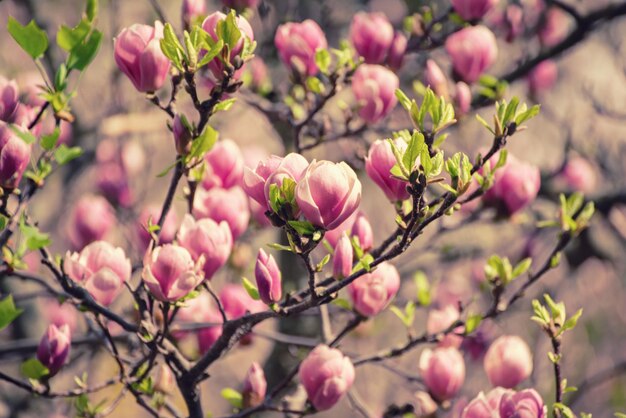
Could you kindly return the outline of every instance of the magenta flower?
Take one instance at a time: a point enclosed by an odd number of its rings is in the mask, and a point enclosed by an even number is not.
[[[373,232],[372,227],[369,221],[363,212],[359,211],[352,227],[351,231],[351,235],[358,238],[360,246],[364,251],[369,251],[373,246]]]
[[[463,358],[459,350],[453,347],[440,347],[433,350],[429,349],[425,349],[422,353],[419,362],[419,369],[422,377],[429,391],[433,397],[440,401],[448,400],[453,398],[457,394],[463,383],[465,378],[465,366]]]
[[[252,299],[242,285],[229,283],[223,286],[219,294],[219,298],[229,319],[236,319],[243,316],[247,313],[245,312],[256,313],[266,310],[266,305],[260,301]]]
[[[214,187],[219,187],[225,189],[240,185],[242,180],[244,165],[243,155],[238,145],[230,139],[226,139],[216,143],[212,150],[206,154],[205,158],[206,164],[206,171],[202,183],[204,188],[208,190]]]
[[[540,63],[528,74],[527,79],[528,87],[531,93],[535,95],[542,92],[550,90],[556,83],[558,76],[558,68],[554,60],[545,60]]]
[[[357,101],[360,107],[359,112],[360,117],[365,121],[369,123],[374,123],[379,121],[389,114],[398,102],[395,93],[399,86],[399,79],[391,70],[379,65],[362,64],[356,70],[352,80],[352,88]]]
[[[282,277],[281,272],[274,258],[271,254],[268,255],[263,249],[259,249],[255,266],[255,276],[260,298],[267,305],[280,301],[282,294]]]
[[[455,71],[462,79],[468,83],[472,83],[478,80],[481,75],[494,63],[497,57],[498,50],[494,34],[486,26],[474,26],[465,28],[449,36],[446,41],[445,48],[452,62],[453,67]]]
[[[217,223],[224,221],[228,224],[234,241],[241,236],[248,226],[250,215],[247,196],[240,187],[233,187],[229,189],[213,188],[211,190],[197,189],[196,196],[194,202],[193,214],[197,219],[208,218],[212,219]]]
[[[542,45],[546,47],[551,47],[557,45],[567,37],[570,31],[570,22],[567,14],[559,8],[555,7],[550,7],[545,14],[545,20],[542,26],[538,32],[539,39]]]
[[[8,189],[12,189],[17,188],[30,161],[31,151],[32,147],[15,134],[7,124],[0,122],[0,187]]]
[[[230,64],[234,65],[235,59],[241,55],[245,43],[244,39],[247,38],[250,42],[254,42],[254,34],[252,28],[246,18],[239,14],[236,18],[236,23],[241,33],[241,37],[236,44],[230,51]],[[225,14],[218,11],[211,14],[206,18],[202,24],[202,28],[216,41],[218,40],[217,30],[217,26],[219,22],[224,20],[228,17]],[[219,56],[213,59],[208,65],[208,68],[215,80],[222,80],[224,76],[224,64]],[[241,68],[235,72],[235,78],[238,78],[241,74]]]
[[[318,68],[315,60],[315,54],[318,49],[326,49],[328,45],[324,32],[315,21],[308,19],[300,23],[291,22],[280,25],[277,30],[274,41],[276,47],[279,55],[284,64],[291,70],[298,73],[311,76],[318,72]]]
[[[71,346],[71,334],[68,324],[58,327],[51,323],[41,340],[37,350],[37,358],[42,364],[48,368],[50,377],[58,373],[58,372],[66,361],[69,355]]]
[[[352,245],[348,236],[344,234],[339,240],[335,248],[332,261],[333,275],[335,278],[340,279],[347,277],[351,274],[354,254]]]
[[[15,80],[10,80],[0,75],[0,121],[11,122],[14,114],[18,106],[19,100],[19,92],[17,84]]]
[[[181,15],[184,28],[190,28],[192,24],[197,18],[206,15],[206,0],[183,0],[181,10]]]
[[[504,395],[514,393],[512,390],[496,387],[486,394],[486,395],[481,391],[462,411],[460,418],[493,418],[495,417],[500,418],[499,411],[501,401]]]
[[[597,181],[595,170],[589,161],[581,157],[575,157],[568,160],[559,175],[559,179],[563,181],[567,187],[571,190],[587,193],[591,192],[595,189]]]
[[[472,94],[469,86],[464,82],[460,81],[456,83],[454,99],[456,112],[460,115],[465,115],[470,111],[472,102]]]
[[[453,305],[446,305],[445,307],[438,309],[429,310],[426,326],[427,334],[437,334],[445,331],[460,318],[460,314],[458,308]],[[444,347],[449,346],[459,348],[463,341],[463,337],[454,334],[459,332],[463,332],[464,327],[458,327],[453,332],[448,334],[440,341],[439,345]]]
[[[328,161],[314,161],[309,166],[301,179],[296,186],[295,195],[299,208],[306,219],[316,226],[326,229],[332,229],[339,225],[357,210],[361,200],[361,184],[353,170],[345,162],[335,163]]]
[[[452,5],[456,13],[458,13],[461,17],[467,21],[474,21],[482,18],[492,9],[498,4],[498,0],[451,0]]]
[[[538,167],[532,165],[518,160],[509,155],[507,162],[504,166],[496,172],[495,181],[492,187],[485,196],[487,202],[494,200],[501,203],[506,212],[511,215],[523,209],[535,200],[540,188],[540,172]]]
[[[446,77],[441,69],[434,60],[430,59],[426,61],[426,66],[424,74],[424,79],[425,85],[430,87],[437,96],[441,96],[447,99],[449,98],[448,87],[448,81]]]
[[[97,241],[88,245],[79,253],[66,253],[64,264],[65,271],[70,278],[84,287],[98,303],[107,306],[116,298],[124,287],[124,283],[131,278],[131,265],[122,248],[116,247],[104,241]]]
[[[402,67],[404,60],[408,43],[408,39],[404,34],[400,32],[396,32],[388,52],[386,63],[390,68],[396,71]]]
[[[263,402],[267,391],[267,382],[262,368],[257,362],[253,362],[251,366],[248,370],[244,380],[242,393],[244,406],[246,408],[257,406]]]
[[[166,244],[149,250],[144,258],[144,265],[142,276],[144,282],[154,297],[161,301],[173,302],[182,298],[197,287],[204,279],[204,274],[202,270],[204,262],[204,258],[202,255],[195,264],[190,254],[185,248],[172,244]]]
[[[400,287],[400,277],[396,267],[386,262],[382,262],[371,272],[363,275],[351,283],[348,287],[348,292],[354,305],[354,309],[362,315],[367,316],[375,316],[387,307],[398,291]]]
[[[368,154],[365,160],[365,167],[368,175],[382,190],[390,201],[394,202],[405,200],[410,196],[407,190],[407,182],[396,178],[392,176],[391,171],[392,167],[396,164],[396,159],[393,153],[391,145],[385,140],[376,140],[370,147]],[[406,148],[407,144],[404,140],[397,138],[393,142],[402,153]]]
[[[505,393],[502,397],[499,408],[500,418],[547,418],[547,409],[540,395],[533,389],[527,389],[516,393]]]
[[[119,68],[131,81],[137,90],[141,92],[154,92],[162,87],[167,77],[170,66],[170,61],[163,53],[160,46],[160,40],[163,36],[163,24],[157,21],[154,27],[141,24],[135,24],[128,28],[123,29],[115,40],[114,47],[114,58]]]
[[[529,377],[532,372],[533,366],[532,356],[529,348],[524,340],[517,336],[501,336],[492,343],[487,352],[484,359],[484,369],[492,385],[507,388],[513,388]]]
[[[92,242],[103,239],[112,229],[117,221],[113,209],[107,201],[103,197],[92,195],[85,195],[78,200],[69,216],[69,220],[68,235],[73,248],[79,250]]]
[[[333,407],[351,387],[355,378],[355,371],[350,359],[342,354],[339,350],[323,345],[319,345],[309,353],[307,357],[302,363],[299,370],[299,374],[300,380],[306,391],[310,402],[318,411],[327,410]]]
[[[205,279],[210,280],[216,271],[224,265],[228,259],[232,250],[233,242],[232,235],[228,225],[225,221],[218,223],[211,219],[207,218],[196,221],[191,215],[186,214],[183,220],[178,236],[178,244],[188,250],[194,260],[199,261],[202,257],[204,260],[203,270]]]
[[[370,13],[362,12],[358,12],[353,17],[350,29],[350,39],[358,55],[362,57],[369,64],[382,64],[386,57],[394,39],[394,31],[392,26],[385,14],[380,12],[374,12]]]

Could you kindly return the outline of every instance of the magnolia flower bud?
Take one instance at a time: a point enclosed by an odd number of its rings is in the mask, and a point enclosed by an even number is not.
[[[263,370],[258,363],[254,362],[248,370],[245,378],[242,391],[244,408],[248,408],[258,406],[263,402],[267,388],[267,382]]]
[[[549,90],[555,85],[558,77],[558,68],[556,64],[553,60],[545,60],[538,64],[527,76],[528,87],[531,93],[535,95],[542,92]]]
[[[115,215],[113,209],[107,201],[102,197],[91,195],[87,195],[80,198],[74,207],[69,217],[69,228],[68,235],[74,249],[80,250],[86,245],[90,243],[104,238],[113,227],[116,222]]]
[[[351,230],[351,235],[358,238],[360,247],[365,251],[369,251],[373,246],[373,234],[372,227],[369,221],[363,212],[357,212],[357,215]]]
[[[284,64],[292,71],[305,75],[312,76],[318,72],[318,68],[315,60],[315,54],[318,49],[326,49],[328,45],[324,32],[315,21],[308,19],[300,23],[291,22],[280,25],[277,30],[274,41],[276,47],[279,55]]]
[[[316,226],[326,229],[332,229],[339,225],[357,210],[361,200],[361,184],[353,170],[345,162],[335,163],[328,161],[314,161],[309,166],[295,188],[295,198],[302,213],[306,219]]]
[[[252,28],[246,18],[239,14],[236,18],[236,24],[242,35],[234,47],[230,51],[230,65],[239,70],[235,72],[234,77],[237,78],[241,75],[241,65],[237,65],[237,62],[241,62],[241,54],[244,48],[245,38],[252,42],[254,41],[254,34]],[[228,18],[224,13],[218,12],[214,12],[207,17],[202,24],[202,28],[212,37],[214,41],[218,41],[217,28],[218,23]],[[208,65],[208,68],[215,80],[222,80],[224,75],[224,65],[219,57],[215,57]]]
[[[17,188],[26,169],[30,160],[31,152],[31,145],[27,144],[21,138],[11,131],[11,128],[3,122],[0,122],[0,187],[8,189],[12,189]]]
[[[241,236],[248,226],[250,215],[247,197],[240,187],[233,187],[229,189],[216,188],[207,190],[200,188],[196,191],[196,196],[194,202],[193,214],[197,219],[208,218],[212,219],[216,222],[226,221],[230,229],[234,241]]]
[[[527,206],[534,201],[539,191],[541,181],[539,168],[530,164],[514,159],[510,159],[496,174],[496,178],[493,188],[492,186],[494,197],[504,204],[504,208],[509,215],[516,213]]]
[[[484,361],[484,368],[491,383],[495,386],[501,386],[505,388],[513,388],[530,376],[533,368],[532,356],[528,345],[519,336],[501,336],[492,343],[485,356]]]
[[[336,227],[332,229],[327,231],[324,235],[324,239],[329,243],[332,248],[335,248],[339,240],[343,235],[347,234],[352,235],[350,232],[354,224],[359,213],[359,211],[355,211],[352,215],[347,218],[346,220]]]
[[[396,32],[394,36],[393,40],[388,52],[386,63],[390,68],[396,71],[402,67],[404,60],[408,43],[408,39],[404,34],[400,32]]]
[[[468,113],[470,111],[472,102],[472,94],[469,86],[464,82],[461,81],[456,83],[455,87],[456,86],[454,99],[456,111],[459,115],[463,115]]]
[[[542,26],[538,32],[539,39],[543,46],[547,47],[551,47],[559,43],[566,38],[570,30],[569,19],[566,13],[559,8],[555,7],[550,7],[545,13],[545,18]]]
[[[363,12],[359,12],[354,15],[350,29],[350,39],[358,55],[362,57],[369,64],[379,64],[383,63],[394,38],[394,31],[392,26],[385,14],[380,12],[375,12],[369,13]]]
[[[222,304],[228,318],[232,320],[244,316],[246,312],[257,313],[265,310],[266,308],[265,304],[260,301],[252,299],[243,286],[238,284],[225,284],[219,294],[219,298]]]
[[[147,249],[151,240],[151,235],[147,230],[149,221],[151,225],[157,225],[160,217],[162,208],[157,205],[148,205],[140,213],[135,228],[140,250],[143,254]],[[178,228],[178,218],[174,210],[169,210],[166,216],[162,227],[159,231],[159,244],[165,244],[173,242]]]
[[[41,340],[37,350],[37,358],[44,366],[48,368],[50,377],[56,375],[68,358],[71,346],[71,334],[68,324],[58,327],[51,323]]]
[[[365,274],[348,285],[348,292],[354,304],[354,309],[362,315],[367,316],[375,316],[387,307],[391,300],[398,292],[400,285],[400,277],[396,268],[387,262],[383,262],[376,267],[372,272]]]
[[[452,62],[453,67],[455,71],[462,79],[468,83],[472,83],[478,80],[482,73],[492,65],[496,61],[498,51],[495,36],[486,26],[474,26],[465,28],[449,36],[446,41],[445,48]]]
[[[176,330],[171,334],[178,340],[185,339],[188,335],[196,338],[200,353],[206,352],[222,334],[222,318],[220,313],[215,306],[212,297],[205,292],[196,297],[186,301],[183,307],[181,307],[176,318],[176,324],[189,324],[206,323],[211,325],[199,329],[195,327],[193,331]]]
[[[175,377],[170,367],[165,364],[162,364],[158,367],[154,381],[154,388],[155,390],[164,394],[171,394],[174,390],[176,386]]]
[[[196,221],[191,215],[186,214],[183,220],[178,236],[178,244],[188,250],[195,261],[204,258],[204,278],[210,280],[216,271],[225,264],[232,250],[233,242],[231,232],[228,225],[225,221],[218,223],[208,218]]]
[[[502,397],[506,394],[511,394],[515,392],[500,387],[496,387],[486,394],[486,395],[481,391],[462,411],[460,418],[485,418],[500,417],[499,412],[499,407]]]
[[[424,75],[424,79],[426,86],[429,86],[437,96],[441,96],[448,100],[449,98],[448,85],[448,81],[446,77],[441,69],[434,60],[430,59],[426,61],[426,66]]]
[[[382,190],[390,201],[394,202],[404,200],[408,198],[409,194],[407,190],[407,182],[393,177],[391,173],[391,169],[396,163],[396,159],[394,155],[390,144],[385,140],[376,140],[370,147],[368,154],[365,160],[365,167],[368,175]],[[407,143],[399,138],[392,140],[401,153],[406,149]]]
[[[154,27],[141,24],[135,24],[128,28],[123,29],[115,40],[114,45],[114,58],[119,68],[131,81],[137,90],[141,92],[154,92],[162,87],[167,77],[170,66],[170,61],[163,53],[160,46],[160,40],[163,36],[163,24],[157,21]]]
[[[98,303],[107,306],[117,297],[131,276],[131,262],[126,256],[123,249],[112,245],[104,241],[96,241],[84,247],[80,253],[73,253],[67,252],[64,261],[64,270],[70,278],[84,287]]]
[[[48,322],[55,325],[59,328],[64,325],[68,325],[72,333],[76,330],[78,323],[78,312],[75,306],[70,303],[59,303],[59,301],[55,299],[46,299],[41,307],[42,317],[48,320]],[[29,254],[35,254],[34,252]]]
[[[589,161],[581,157],[575,157],[568,160],[559,175],[559,179],[562,180],[569,189],[586,193],[592,192],[596,186],[597,180],[595,170]]]
[[[399,86],[399,79],[391,70],[379,65],[362,64],[356,69],[352,82],[352,88],[356,99],[360,107],[359,112],[359,116],[365,121],[369,123],[374,123],[379,121],[388,115],[393,109],[397,103],[397,99],[394,93]]]
[[[167,244],[149,250],[144,258],[144,265],[142,276],[144,282],[154,297],[162,301],[172,302],[182,298],[197,287],[204,280],[204,273],[201,271],[204,263],[204,256],[200,256],[197,262],[194,262],[189,252],[183,247],[171,244]]]
[[[519,417],[528,418],[547,418],[547,409],[540,395],[533,389],[526,389],[516,393],[507,392],[502,397],[499,406],[499,413],[501,418],[515,418]]]
[[[524,27],[524,21],[523,23],[524,14],[523,9],[519,6],[515,4],[510,4],[506,9],[504,14],[504,18],[507,29],[506,32],[506,41],[511,42],[523,33]]]
[[[180,114],[175,114],[174,120],[172,128],[175,144],[176,150],[179,155],[185,155],[189,153],[191,149],[191,143],[193,139],[192,133],[187,125],[183,119]]]
[[[465,21],[472,21],[480,19],[486,15],[493,7],[497,5],[498,0],[451,0],[452,5],[456,13],[458,13]]]
[[[187,29],[191,27],[193,22],[198,18],[206,14],[206,0],[183,0],[182,5],[181,12],[183,27]]]
[[[243,155],[240,150],[238,145],[230,139],[226,139],[218,142],[205,156],[206,166],[205,174],[202,183],[204,188],[208,190],[214,187],[218,187],[226,189],[240,185],[242,180],[244,164]]]
[[[267,305],[280,301],[282,294],[282,277],[281,272],[274,258],[271,254],[268,255],[263,249],[259,249],[255,266],[255,276],[260,298]]]
[[[341,279],[347,277],[351,274],[353,261],[353,248],[349,238],[345,234],[339,240],[335,248],[333,256],[333,276],[337,279]]]
[[[349,358],[344,356],[339,350],[323,345],[319,345],[309,353],[307,357],[302,363],[299,370],[299,374],[300,380],[306,391],[310,402],[318,411],[327,410],[333,407],[350,388],[354,382],[355,374],[354,367]]]
[[[465,377],[465,366],[463,358],[460,352],[455,347],[440,347],[433,350],[427,348],[422,352],[419,363],[419,369],[423,379],[432,396],[440,401],[452,399],[458,392],[464,381]]]
[[[11,122],[19,102],[19,92],[17,84],[15,80],[10,80],[0,75],[0,121]]]
[[[269,209],[268,199],[271,182],[266,181],[271,178],[275,179],[277,176],[272,175],[278,171],[283,179],[287,175],[297,183],[308,166],[308,162],[302,155],[295,153],[291,153],[283,158],[275,155],[272,155],[259,162],[254,170],[247,167],[244,168],[243,183],[243,187],[247,194],[267,210]]]

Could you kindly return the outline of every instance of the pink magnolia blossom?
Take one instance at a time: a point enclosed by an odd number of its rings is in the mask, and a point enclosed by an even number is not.
[[[540,63],[528,74],[527,78],[528,88],[532,94],[536,94],[550,90],[556,83],[558,76],[558,68],[556,64],[553,60],[545,60]]]
[[[495,36],[487,27],[479,25],[465,28],[449,36],[446,41],[445,46],[446,51],[450,57],[454,70],[462,79],[468,83],[472,83],[478,80],[481,75],[494,63],[497,57],[498,50]]]
[[[365,121],[369,123],[376,123],[388,115],[393,109],[397,103],[397,99],[394,93],[399,86],[399,79],[392,71],[380,65],[362,64],[356,69],[352,82],[352,88],[356,99],[360,107],[359,112],[360,117]]]
[[[206,15],[206,0],[183,0],[181,10],[181,15],[184,28],[190,28],[192,24],[197,18]]]
[[[84,247],[80,253],[66,253],[64,264],[65,271],[71,279],[85,287],[97,302],[103,305],[109,305],[119,294],[131,275],[131,265],[122,248],[116,247],[104,241],[96,241]]]
[[[68,235],[74,249],[80,250],[88,244],[95,241],[103,239],[112,229],[117,221],[113,209],[105,199],[99,196],[89,195],[85,195],[78,200],[69,216],[69,220]]]
[[[19,95],[19,91],[18,86],[15,80],[10,80],[0,75],[0,121],[11,122],[18,105]]]
[[[189,252],[183,247],[172,244],[166,244],[149,250],[144,258],[144,267],[142,275],[144,282],[154,297],[162,301],[172,302],[182,298],[197,287],[204,279],[204,274],[202,270],[204,262],[204,256],[200,256],[195,263]]]
[[[170,66],[170,61],[163,53],[160,46],[160,40],[163,36],[163,24],[156,21],[154,27],[141,24],[135,24],[122,30],[115,40],[114,47],[114,58],[119,68],[131,81],[137,90],[141,92],[154,92],[162,87],[167,77]]]
[[[429,349],[425,349],[422,353],[419,362],[419,369],[422,377],[429,391],[433,397],[440,401],[448,400],[453,398],[457,394],[463,383],[465,378],[465,364],[461,353],[455,347],[440,347],[433,350]]]
[[[15,134],[7,124],[0,122],[0,187],[8,189],[12,189],[17,188],[30,161],[32,147]]]
[[[461,115],[465,115],[470,111],[472,102],[472,94],[469,86],[464,82],[461,81],[456,83],[455,88],[454,101],[457,114]]]
[[[224,221],[218,223],[209,218],[199,220],[195,220],[191,215],[186,214],[183,220],[178,236],[178,244],[188,250],[194,260],[197,261],[203,258],[204,262],[203,270],[205,279],[210,280],[217,270],[225,264],[232,250],[233,242],[232,235],[228,224]]]
[[[391,145],[385,140],[376,140],[370,147],[365,162],[366,171],[368,175],[382,190],[390,201],[394,202],[405,200],[410,196],[407,190],[407,182],[396,178],[392,176],[391,171],[392,167],[396,164],[396,159],[393,153]],[[404,140],[397,138],[394,143],[401,153],[408,146]]]
[[[318,49],[326,49],[328,45],[324,32],[315,21],[308,19],[300,23],[290,22],[280,25],[277,30],[274,40],[279,55],[285,66],[295,72],[306,75],[313,76],[319,71],[315,60],[315,54]]]
[[[361,184],[353,170],[345,162],[335,163],[328,161],[314,161],[309,166],[295,188],[295,198],[302,213],[306,219],[316,226],[326,229],[332,229],[339,225],[357,210],[361,200]]]
[[[367,13],[365,12],[358,12],[353,17],[350,29],[350,39],[358,55],[362,57],[369,64],[379,64],[383,63],[386,57],[394,39],[394,32],[393,27],[384,13],[378,12]]]
[[[550,7],[545,13],[545,19],[543,25],[538,32],[539,39],[543,46],[548,47],[554,46],[564,40],[568,35],[570,31],[570,22],[566,13],[559,8],[555,7]]]
[[[445,331],[460,318],[460,314],[458,308],[453,305],[447,305],[442,308],[429,311],[426,326],[427,334],[437,334]],[[464,327],[458,327],[450,333],[444,336],[438,345],[443,346],[450,346],[458,348],[460,347],[464,337],[454,334],[463,332]]]
[[[498,4],[498,0],[451,0],[452,5],[456,13],[458,13],[461,17],[467,21],[471,21],[480,19],[486,15],[491,9]]]
[[[391,264],[384,262],[376,267],[372,272],[365,274],[354,281],[348,286],[348,292],[354,305],[354,309],[362,315],[367,316],[375,316],[387,307],[400,288],[400,277],[396,268]]]
[[[373,246],[373,232],[372,227],[369,221],[363,212],[359,211],[352,226],[351,231],[351,235],[358,238],[360,247],[365,251],[369,251]]]
[[[502,397],[499,408],[500,418],[547,418],[547,409],[540,395],[533,389],[527,389],[516,393],[505,393]]]
[[[400,32],[396,32],[388,52],[386,63],[389,67],[395,71],[399,70],[403,65],[407,47],[408,43],[408,39],[404,34]]]
[[[136,224],[135,225],[135,230],[139,244],[140,250],[143,254],[148,247],[151,240],[151,236],[147,229],[149,224],[154,225],[158,224],[162,208],[158,205],[152,204],[145,207],[140,213]],[[173,242],[178,229],[178,218],[174,210],[169,210],[166,216],[163,225],[158,234],[160,244],[164,244]]]
[[[49,376],[55,376],[66,361],[69,355],[71,346],[71,334],[68,324],[58,327],[51,323],[41,340],[37,350],[37,358],[49,371]]]
[[[208,190],[214,187],[218,187],[226,189],[240,185],[242,180],[244,165],[243,155],[238,145],[233,141],[228,139],[217,142],[214,147],[205,155],[206,169],[202,184],[204,188]]]
[[[349,276],[352,270],[353,260],[354,254],[352,245],[350,239],[347,235],[343,235],[339,240],[335,248],[332,260],[333,276],[338,279],[341,279]]]
[[[441,96],[447,99],[449,98],[448,86],[448,82],[447,78],[441,69],[434,60],[430,59],[426,61],[426,66],[424,74],[424,79],[425,85],[430,87],[437,96]]]
[[[299,374],[300,379],[307,393],[309,401],[318,411],[327,410],[333,407],[351,387],[355,378],[355,370],[349,358],[344,356],[339,350],[324,345],[320,345],[311,351],[300,367]]]
[[[241,14],[236,17],[236,23],[241,34],[241,37],[230,51],[230,65],[234,64],[236,59],[240,56],[243,50],[246,37],[250,42],[254,42],[254,34],[251,25]],[[216,41],[218,41],[217,28],[219,22],[224,20],[228,17],[223,13],[218,11],[209,15],[202,24],[202,28]],[[208,68],[212,76],[214,81],[222,80],[224,76],[224,65],[220,57],[216,57],[208,64]],[[235,72],[235,78],[239,78],[242,72],[241,68]]]
[[[271,254],[268,255],[263,249],[259,249],[255,266],[255,276],[260,298],[267,305],[280,301],[282,294],[282,274],[274,258]]]
[[[592,165],[587,159],[580,157],[575,157],[570,159],[569,159],[558,176],[559,180],[562,180],[569,189],[586,193],[592,192],[595,188],[597,183],[597,179],[595,171]]]
[[[501,336],[492,343],[485,356],[484,361],[484,368],[491,383],[495,386],[501,386],[505,388],[513,388],[530,376],[533,368],[533,362],[531,353],[527,344],[519,336]]]
[[[482,391],[470,402],[465,407],[462,411],[460,418],[491,418],[496,417],[500,418],[499,411],[501,401],[504,395],[514,393],[512,390],[496,387],[487,393],[486,396]]]
[[[247,408],[260,405],[264,400],[267,389],[267,382],[262,368],[257,362],[253,362],[248,370],[244,380],[243,389],[242,391],[244,407]]]
[[[193,215],[198,219],[209,218],[218,223],[225,221],[230,229],[234,241],[241,236],[248,226],[250,214],[247,197],[243,190],[239,187],[233,187],[229,189],[215,188],[208,190],[198,188],[194,202]]]

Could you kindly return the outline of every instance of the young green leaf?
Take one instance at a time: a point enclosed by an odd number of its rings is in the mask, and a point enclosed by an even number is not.
[[[71,28],[61,24],[56,36],[56,42],[61,48],[69,52],[76,46],[82,42],[89,33],[91,29],[91,22],[84,19],[75,27]]]
[[[38,360],[34,358],[22,362],[20,369],[22,374],[26,377],[30,379],[38,380],[45,376],[49,375],[49,369],[45,366]]]
[[[16,319],[23,311],[23,310],[15,307],[12,294],[0,301],[0,330],[4,329]]]
[[[221,396],[231,404],[234,408],[241,409],[243,406],[243,395],[234,389],[230,388],[226,388],[221,391]]]
[[[7,25],[7,29],[16,42],[20,45],[20,47],[34,59],[41,57],[48,48],[48,38],[46,32],[43,30],[32,20],[25,26],[21,25],[17,20],[10,16]]]
[[[59,165],[64,165],[82,155],[83,151],[79,146],[72,147],[68,147],[64,144],[61,144],[54,152],[55,159]]]
[[[251,298],[255,300],[259,300],[260,298],[258,290],[256,286],[246,278],[244,276],[242,279],[243,285],[245,289]]]
[[[94,59],[97,53],[101,43],[103,34],[100,31],[94,30],[91,35],[87,38],[85,42],[80,43],[73,48],[68,58],[67,63],[68,70],[74,70],[83,71]]]

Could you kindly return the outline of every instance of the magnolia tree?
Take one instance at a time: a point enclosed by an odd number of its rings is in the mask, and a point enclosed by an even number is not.
[[[582,193],[595,190],[593,167],[581,156],[570,158],[546,181],[538,167],[507,152],[507,146],[540,112],[539,104],[526,104],[509,93],[508,84],[523,79],[533,98],[550,89],[557,79],[556,56],[571,48],[602,23],[626,13],[626,4],[610,4],[584,13],[562,1],[455,0],[423,3],[395,27],[383,12],[357,11],[341,40],[330,42],[319,22],[267,17],[282,4],[255,0],[223,1],[223,8],[210,10],[204,0],[185,0],[178,6],[183,19],[168,20],[157,1],[147,2],[160,20],[119,28],[110,40],[99,28],[103,9],[115,17],[116,3],[88,0],[83,16],[71,24],[42,30],[34,3],[26,2],[28,25],[9,15],[6,30],[32,59],[39,74],[22,83],[0,76],[0,244],[2,248],[0,326],[6,329],[1,353],[21,356],[18,368],[4,363],[0,375],[6,395],[23,390],[33,396],[17,406],[7,395],[3,400],[16,411],[50,401],[57,416],[138,416],[125,398],[134,400],[145,416],[253,416],[265,413],[299,417],[337,408],[327,416],[447,416],[467,418],[526,418],[590,416],[568,404],[575,385],[567,380],[568,331],[575,327],[582,311],[546,296],[531,301],[524,295],[559,264],[563,250],[587,228],[595,207]],[[79,86],[80,77],[96,56],[114,63],[121,76],[114,81],[159,109],[158,127],[170,140],[160,144],[171,157],[158,176],[171,179],[164,189],[134,182],[151,159],[137,143],[100,137],[95,151],[72,140],[80,136],[79,101],[83,90],[101,91],[110,87],[108,81]],[[479,223],[522,223],[534,238],[541,227],[552,245],[516,256],[507,250],[511,238],[499,238],[500,253],[465,257],[474,263],[473,275],[464,278],[470,294],[453,285],[437,289],[421,268],[402,269],[403,255],[413,247],[419,252],[445,252],[436,242],[449,232]],[[221,136],[213,119],[228,114],[235,103],[246,105],[270,121],[283,140],[283,153],[270,155]],[[71,201],[59,237],[47,233],[37,218],[49,203],[36,199],[56,177],[66,176],[56,193],[65,196],[87,164],[94,164],[97,178],[90,191]],[[360,399],[355,389],[364,365],[382,365],[381,372],[396,375],[415,394],[410,402],[375,404]],[[256,347],[259,337],[270,341],[279,355],[256,355],[257,361],[230,363],[230,373],[243,378],[227,387],[212,378],[212,370],[235,352]],[[532,350],[517,327],[493,327],[514,308],[542,334],[550,349]],[[393,336],[368,344],[346,345],[353,335],[373,333],[369,325],[379,315]],[[42,312],[46,331],[31,345],[32,326],[20,323],[34,299]],[[485,147],[467,150],[457,125],[479,124]],[[530,378],[539,356],[550,359],[550,391]],[[544,211],[530,211],[545,182],[559,181],[566,194],[543,193]],[[113,358],[105,380],[92,379],[93,358]],[[227,410],[202,402],[201,393],[219,393],[231,404]],[[268,329],[261,323],[283,324],[309,333],[309,337]],[[506,54],[517,43],[528,43],[521,62]],[[142,188],[161,198],[158,204],[146,205],[141,198]],[[462,386],[483,368],[488,382]],[[410,366],[393,366],[397,358],[416,353]],[[369,217],[361,207],[366,200],[379,199]],[[241,117],[227,120],[254,131],[254,124]],[[112,56],[98,55],[100,45],[113,42]],[[498,59],[509,73],[488,75]],[[395,226],[379,237],[373,233],[395,220]],[[35,289],[27,298],[20,289],[25,281]],[[186,214],[172,208],[178,199],[185,201]],[[283,372],[273,363],[294,365]]]

